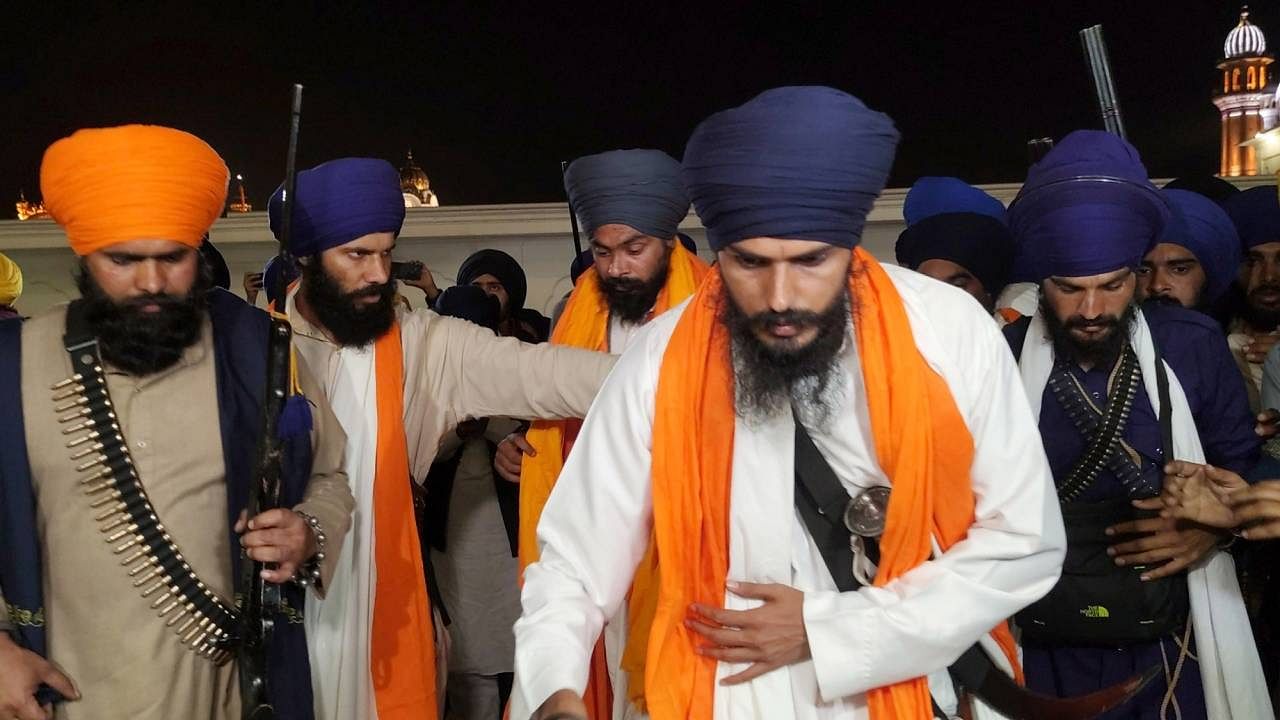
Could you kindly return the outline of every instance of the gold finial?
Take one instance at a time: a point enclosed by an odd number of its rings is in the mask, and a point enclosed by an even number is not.
[[[1242,6],[1238,26],[1242,27],[1250,24],[1248,19],[1249,15],[1249,8],[1247,4]]]
[[[238,173],[235,177],[237,184],[237,198],[228,205],[228,212],[245,213],[252,212],[252,207],[247,198],[242,175]]]

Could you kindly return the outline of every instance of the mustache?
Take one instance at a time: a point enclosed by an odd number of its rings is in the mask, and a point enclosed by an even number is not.
[[[353,299],[369,297],[370,298],[379,298],[392,292],[392,285],[389,281],[388,283],[369,285],[346,294],[346,298]]]
[[[816,312],[791,309],[783,311],[765,311],[751,315],[748,319],[754,330],[771,330],[783,325],[788,325],[800,328],[810,328],[819,324],[823,318],[822,314]]]
[[[647,283],[639,278],[629,277],[621,278],[606,278],[600,280],[600,284],[607,290],[620,293],[635,293],[646,289]]]
[[[1274,283],[1263,283],[1249,292],[1250,297],[1251,296],[1259,295],[1265,293],[1273,293],[1280,294],[1280,284]]]
[[[1063,323],[1064,327],[1068,329],[1090,329],[1117,328],[1120,324],[1120,316],[1112,315],[1091,319],[1087,319],[1081,316],[1074,316]],[[1176,300],[1170,298],[1169,300],[1176,304]]]

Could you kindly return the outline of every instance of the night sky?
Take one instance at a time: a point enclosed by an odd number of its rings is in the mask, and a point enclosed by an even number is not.
[[[1229,2],[882,2],[848,1],[826,8],[786,9],[783,2],[728,10],[730,2],[697,9],[641,1],[623,5],[560,3],[321,3],[178,8],[186,3],[31,7],[6,16],[6,44],[0,50],[0,217],[11,217],[18,189],[38,197],[38,166],[45,146],[76,128],[138,122],[172,125],[204,137],[245,180],[258,210],[283,175],[289,83],[305,83],[300,167],[347,155],[380,156],[398,165],[410,146],[445,205],[560,200],[559,161],[618,147],[658,147],[680,157],[686,137],[702,118],[775,85],[821,83],[846,89],[894,118],[903,136],[891,185],[906,185],[922,174],[955,174],[973,182],[1019,181],[1026,169],[1026,140],[1101,125],[1076,31],[1095,22],[1104,24],[1127,128],[1154,177],[1217,171],[1219,120],[1210,102],[1225,34],[1236,24],[1240,5]],[[1280,44],[1280,13],[1274,4],[1258,4],[1251,19]]]

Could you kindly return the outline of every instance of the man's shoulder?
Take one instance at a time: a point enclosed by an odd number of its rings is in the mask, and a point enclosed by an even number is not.
[[[885,270],[899,292],[913,322],[913,330],[919,332],[921,323],[926,323],[929,329],[944,338],[971,337],[975,328],[984,333],[997,330],[995,321],[973,297],[963,290],[908,269],[893,265],[883,265]]]
[[[1193,348],[1202,343],[1212,341],[1225,342],[1225,335],[1221,326],[1212,318],[1198,311],[1171,305],[1149,303],[1142,306],[1142,313],[1153,334],[1161,345],[1161,349],[1174,349]]]
[[[53,343],[60,347],[62,343],[62,337],[65,333],[66,313],[70,302],[64,302],[53,306],[42,312],[22,322],[21,335],[24,348],[43,348]]]

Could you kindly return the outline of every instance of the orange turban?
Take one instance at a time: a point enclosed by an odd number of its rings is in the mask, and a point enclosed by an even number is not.
[[[132,125],[111,128],[83,129],[54,143],[46,150],[41,167],[40,180],[44,207],[55,221],[63,227],[76,254],[83,256],[122,242],[141,239],[172,240],[195,248],[223,210],[230,174],[223,160],[207,143],[186,132],[160,126]]]

